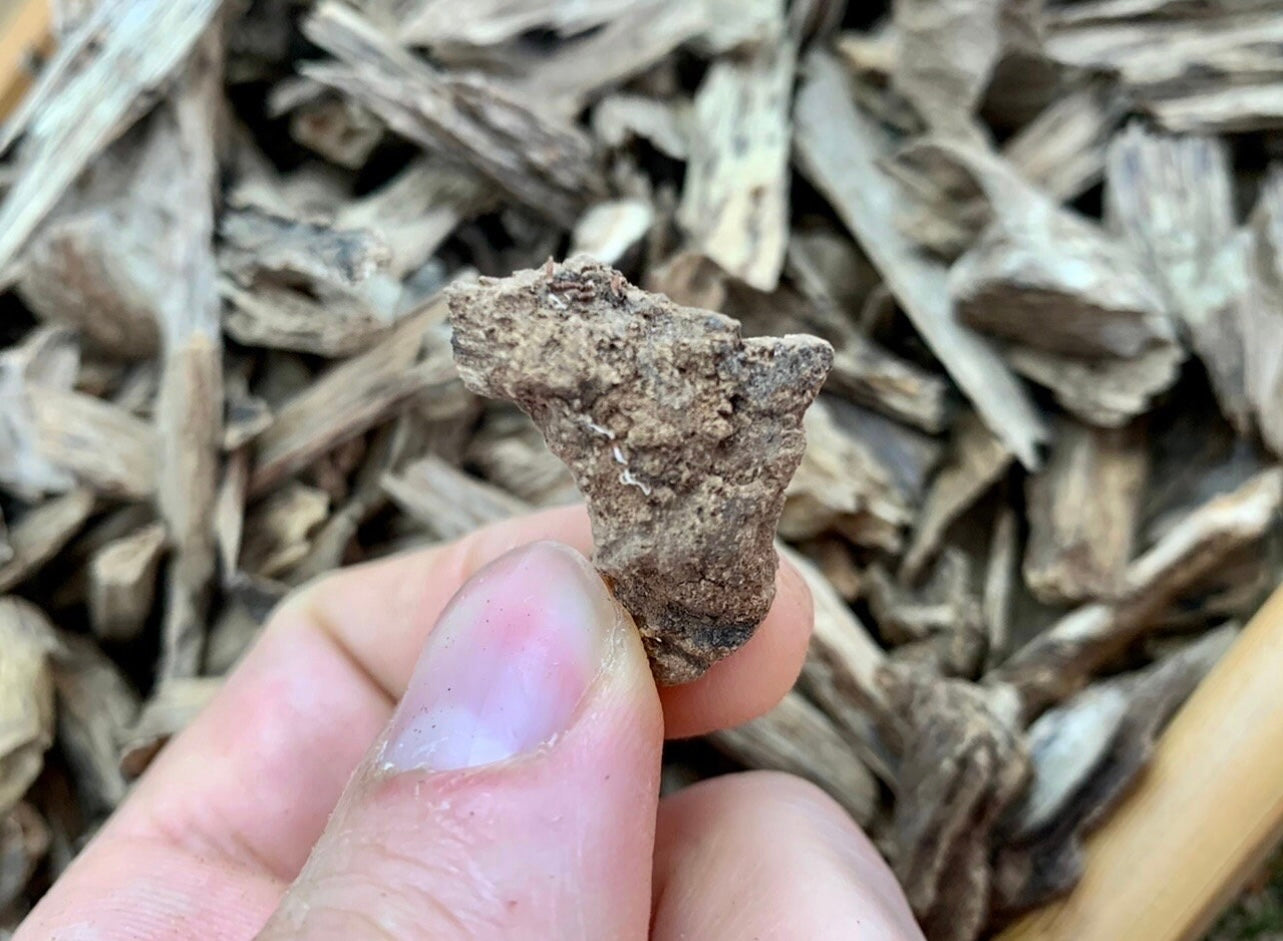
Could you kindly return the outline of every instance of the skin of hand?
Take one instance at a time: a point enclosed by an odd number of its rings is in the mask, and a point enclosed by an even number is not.
[[[812,616],[810,597],[797,571],[782,565],[773,610],[749,643],[694,684],[656,691],[634,627],[583,557],[592,542],[583,508],[566,508],[495,525],[454,543],[332,573],[286,599],[211,705],[159,757],[124,804],[20,927],[13,941],[348,939],[622,939],[823,939],[905,941],[922,937],[892,875],[858,827],[819,788],[784,774],[753,772],[716,778],[658,798],[662,740],[732,726],[767,711],[793,683],[804,657]]]

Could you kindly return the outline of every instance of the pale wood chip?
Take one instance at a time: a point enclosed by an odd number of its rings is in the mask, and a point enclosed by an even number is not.
[[[88,602],[90,625],[100,639],[116,642],[135,639],[145,626],[154,601],[158,568],[167,544],[167,534],[162,523],[152,523],[105,545],[94,554],[88,565]]]
[[[13,556],[0,567],[0,592],[7,591],[20,584],[56,556],[85,524],[95,509],[96,500],[92,491],[81,488],[50,499],[29,509],[11,525],[8,543]]]
[[[7,813],[16,804],[39,774],[44,762],[44,753],[53,741],[55,719],[54,688],[48,657],[58,644],[53,628],[39,608],[17,597],[0,597],[0,647],[5,653],[0,659],[0,813]]]

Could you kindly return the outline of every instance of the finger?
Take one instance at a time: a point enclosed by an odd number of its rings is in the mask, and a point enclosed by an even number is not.
[[[457,587],[476,569],[512,548],[541,538],[564,542],[586,555],[591,553],[591,532],[585,510],[578,506],[550,510],[482,529],[466,538],[443,559],[439,550],[419,551],[334,573],[316,582],[287,604],[290,610],[321,621],[385,689],[403,690],[413,660],[431,625]],[[792,565],[781,559],[774,605],[749,642],[729,657],[713,666],[703,678],[687,685],[661,689],[667,736],[676,739],[741,724],[770,710],[792,686],[803,664],[813,619],[812,600],[804,581]],[[371,628],[377,624],[407,625],[394,636]]]
[[[723,941],[740,938],[893,941],[922,941],[922,934],[894,877],[867,838],[835,802],[815,786],[787,774],[751,772],[706,780],[665,799],[661,804],[656,839],[652,938],[661,941],[694,938]]]
[[[264,939],[341,939],[372,934],[382,939],[547,938],[645,938],[649,922],[651,857],[662,734],[660,707],[637,633],[582,555],[546,541],[514,551],[477,573],[451,601],[425,647],[387,732],[362,764],[299,878],[260,937]]]

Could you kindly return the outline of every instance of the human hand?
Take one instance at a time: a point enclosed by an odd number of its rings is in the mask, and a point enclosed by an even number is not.
[[[210,707],[162,753],[120,810],[24,922],[14,940],[159,939],[392,939],[920,939],[899,887],[864,835],[829,797],[796,777],[760,772],[715,778],[658,800],[661,740],[738,724],[769,709],[793,683],[804,657],[812,616],[809,593],[795,570],[782,565],[774,608],[749,643],[694,684],[656,691],[637,634],[584,559],[549,538],[588,552],[591,538],[582,508],[551,511],[485,529],[459,542],[333,573],[287,599]]]

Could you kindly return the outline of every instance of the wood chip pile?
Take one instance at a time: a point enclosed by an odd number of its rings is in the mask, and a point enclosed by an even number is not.
[[[125,0],[55,3],[60,39],[29,94],[0,129],[0,936],[57,877],[166,740],[206,702],[287,590],[330,569],[461,534],[489,521],[578,499],[569,475],[522,412],[466,391],[451,360],[444,287],[585,252],[647,290],[740,319],[746,336],[815,333],[836,348],[831,376],[806,418],[807,448],[789,490],[778,535],[816,597],[815,641],[798,686],[772,714],[710,741],[674,749],[669,785],[734,765],[788,769],[823,785],[875,836],[932,941],[969,941],[1075,884],[1082,842],[1142,771],[1157,734],[1283,574],[1278,525],[1283,481],[1283,168],[1283,14],[1268,0],[896,0],[893,4],[806,0]]]

